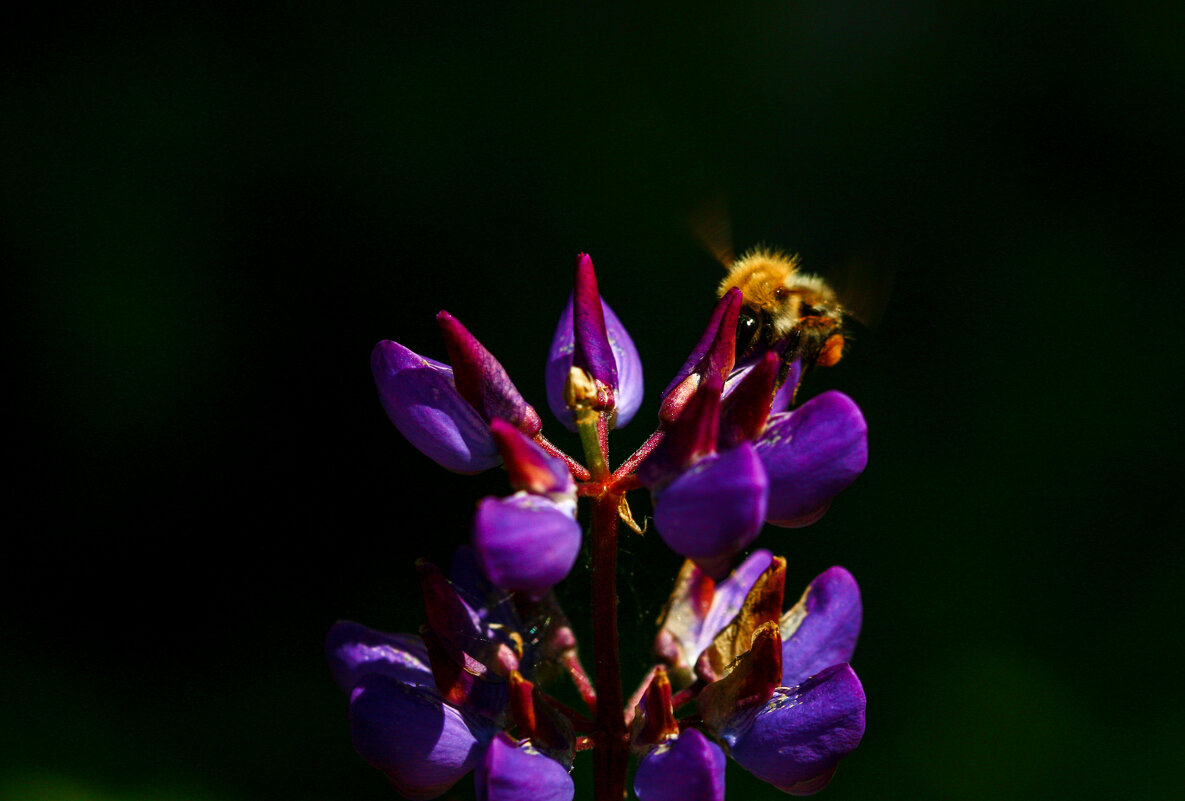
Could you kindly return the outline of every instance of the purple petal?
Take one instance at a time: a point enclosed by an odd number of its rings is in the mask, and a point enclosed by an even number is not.
[[[635,470],[641,484],[658,493],[699,459],[716,451],[720,416],[720,394],[722,383],[718,376],[709,375],[685,403],[678,417],[666,426],[665,436]]]
[[[445,468],[461,473],[476,473],[497,465],[502,461],[485,422],[468,402],[463,399],[454,386],[452,369],[446,365],[419,355],[394,342],[382,341],[372,350],[371,365],[382,405],[393,424],[416,448]]]
[[[716,579],[728,573],[732,557],[747,546],[759,534],[765,514],[768,484],[764,470],[752,444],[744,443],[731,451],[702,459],[667,487],[655,500],[655,524],[662,539],[677,553],[691,559],[708,575]]]
[[[426,646],[418,636],[407,634],[390,634],[376,631],[350,621],[338,621],[330,629],[326,642],[326,654],[334,679],[344,691],[349,692],[363,675],[379,673],[407,684],[435,688]]]
[[[618,385],[614,387],[617,416],[615,427],[624,427],[637,412],[643,397],[642,364],[636,348],[625,328],[609,306],[601,300],[608,338],[616,366]],[[567,305],[561,315],[549,351],[545,374],[546,391],[549,408],[558,420],[571,431],[576,429],[572,411],[568,409],[564,399],[564,388],[573,359],[574,345],[573,300],[570,296]]]
[[[493,725],[447,704],[431,689],[406,685],[381,674],[370,674],[362,677],[351,693],[350,708],[350,728],[353,745],[363,758],[384,772],[399,793],[410,799],[432,799],[444,793],[476,765],[484,745],[495,733]]]
[[[799,683],[807,677],[818,673],[828,666],[850,661],[862,624],[862,606],[859,588],[853,576],[844,567],[834,566],[812,581],[797,604],[783,616],[780,625],[782,638],[783,670],[782,683],[788,686]]]
[[[634,779],[634,789],[639,801],[723,801],[726,760],[722,750],[695,728],[687,728],[674,740],[656,748],[641,758]]]
[[[841,758],[856,748],[865,730],[865,696],[859,680],[848,664],[833,666],[795,686],[778,688],[768,702],[757,711],[739,714],[719,732],[734,759],[757,777],[791,794],[806,794],[820,790]]]
[[[501,418],[508,421],[529,436],[534,436],[541,428],[541,421],[537,413],[525,400],[514,385],[503,366],[455,317],[443,310],[436,317],[444,339],[454,373],[454,380],[457,391],[487,422],[495,418]]]
[[[475,775],[477,801],[571,801],[574,795],[574,784],[566,769],[558,762],[540,753],[529,745],[518,745],[504,732],[493,739],[477,767]]]
[[[582,252],[578,257],[575,282],[573,316],[574,342],[574,364],[583,369],[595,379],[613,388],[617,386],[618,378],[616,364],[608,338],[603,307],[591,258]]]
[[[660,396],[664,401],[693,372],[704,373],[709,372],[705,360],[714,360],[712,367],[720,368],[727,364],[720,377],[725,379],[731,369],[735,352],[736,323],[742,301],[742,294],[739,289],[730,291],[720,298],[714,308],[704,332],[684,363]]]
[[[568,574],[575,563],[581,545],[581,529],[573,514],[574,508],[565,508],[542,496],[518,493],[505,499],[487,497],[479,503],[474,525],[473,542],[478,562],[485,574],[494,585],[510,591],[521,591],[536,601]]]
[[[860,410],[850,398],[832,390],[814,398],[792,412],[772,416],[764,432],[757,442],[757,451],[769,476],[770,495],[767,521],[778,526],[797,527],[814,522],[825,512],[833,497],[853,482],[867,464],[867,428]]]

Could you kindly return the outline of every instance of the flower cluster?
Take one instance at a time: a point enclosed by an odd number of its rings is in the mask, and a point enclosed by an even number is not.
[[[468,474],[504,464],[512,493],[478,502],[470,547],[460,550],[448,575],[424,561],[417,565],[428,619],[418,635],[384,634],[347,621],[333,626],[326,652],[336,680],[350,698],[350,731],[355,748],[408,799],[436,798],[472,770],[482,801],[572,799],[574,753],[592,749],[597,801],[623,797],[630,753],[638,758],[633,788],[640,801],[723,800],[726,754],[756,776],[793,795],[820,790],[864,734],[863,688],[849,665],[863,616],[858,586],[848,571],[835,566],[813,580],[795,606],[782,612],[786,560],[759,549],[737,564],[765,523],[785,527],[808,526],[861,473],[867,460],[866,427],[858,406],[842,393],[828,392],[794,406],[804,368],[803,359],[783,342],[735,363],[737,321],[744,299],[736,288],[722,296],[698,344],[661,396],[658,427],[642,447],[613,471],[608,464],[608,432],[631,421],[643,398],[641,362],[630,336],[600,295],[590,258],[579,256],[574,289],[551,342],[546,371],[547,405],[563,425],[579,434],[585,465],[560,450],[542,435],[542,419],[518,392],[504,368],[459,321],[443,310],[437,317],[448,355],[447,365],[385,340],[374,347],[372,367],[382,405],[399,431],[427,456],[449,470]],[[639,531],[625,496],[638,488],[651,492],[655,527],[662,540],[685,559],[655,641],[655,664],[628,702],[622,698],[614,579],[619,521]],[[550,590],[569,574],[582,548],[578,500],[591,501],[592,606],[596,684],[584,672],[573,631]],[[575,684],[588,713],[569,708],[544,690],[565,674]]]

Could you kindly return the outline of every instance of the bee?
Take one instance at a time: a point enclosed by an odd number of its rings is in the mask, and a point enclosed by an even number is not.
[[[804,366],[833,366],[842,358],[845,343],[844,326],[845,311],[833,290],[820,277],[800,271],[798,256],[758,246],[750,250],[734,261],[721,259],[729,272],[717,289],[720,297],[734,287],[741,289],[743,300],[737,324],[736,357],[738,363],[775,348],[782,349],[784,364],[800,358]]]

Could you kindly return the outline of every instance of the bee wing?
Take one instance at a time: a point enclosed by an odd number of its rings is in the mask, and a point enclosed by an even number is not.
[[[896,265],[893,261],[868,253],[861,253],[849,258],[837,266],[828,270],[827,279],[847,314],[867,328],[874,328],[881,318],[888,304],[896,274]]]
[[[700,206],[689,215],[688,222],[693,236],[708,253],[725,268],[729,268],[735,259],[730,219],[726,195],[721,193]]]

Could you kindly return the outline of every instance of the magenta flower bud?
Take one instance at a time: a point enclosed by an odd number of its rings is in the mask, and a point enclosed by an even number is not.
[[[584,370],[597,381],[612,389],[618,385],[618,373],[615,358],[610,345],[602,303],[592,262],[588,254],[583,253],[578,256],[573,299],[573,323],[574,341],[573,364]]]
[[[600,298],[591,261],[585,253],[578,260],[576,287],[560,317],[549,351],[545,376],[548,404],[554,415],[570,430],[576,429],[574,416],[565,399],[565,390],[571,366],[579,367],[612,391],[617,415],[614,426],[618,428],[625,426],[637,412],[643,397],[642,365],[636,348],[625,328],[609,306]]]
[[[770,492],[768,522],[783,527],[800,527],[814,522],[824,514],[835,496],[853,482],[867,464],[867,426],[859,409],[853,401],[842,393],[831,391],[814,398],[792,412],[773,415],[756,443],[757,453],[769,477]]]
[[[537,601],[570,572],[579,553],[582,536],[580,526],[574,517],[575,498],[569,503],[559,504],[544,496],[520,492],[507,498],[487,497],[479,503],[473,530],[473,544],[480,567],[492,584],[505,590],[521,592]]]
[[[717,303],[701,338],[673,380],[663,392],[659,415],[660,421],[668,423],[676,419],[702,382],[710,375],[717,375],[722,383],[728,378],[735,360],[736,325],[743,296],[739,289],[734,288],[725,294]]]
[[[775,383],[780,365],[780,358],[774,352],[767,352],[723,400],[721,413],[720,436],[720,447],[725,450],[741,442],[755,440],[763,430],[769,415],[774,396]]]
[[[487,422],[497,417],[506,420],[529,436],[534,436],[541,428],[541,421],[537,413],[522,397],[499,362],[462,324],[446,311],[440,311],[436,318],[443,334],[453,370],[456,390]]]
[[[671,423],[663,439],[637,468],[637,475],[640,482],[657,493],[698,460],[715,452],[719,428],[721,379],[711,374],[687,401],[679,417]]]
[[[640,759],[634,781],[634,789],[639,801],[724,801],[726,759],[722,750],[695,728],[686,728],[674,739],[651,750]]]
[[[541,753],[528,743],[518,744],[506,733],[500,733],[492,739],[476,768],[475,779],[477,801],[571,801],[575,792],[574,784],[567,770],[560,763]]]
[[[512,488],[540,495],[570,495],[574,498],[575,484],[569,469],[563,460],[549,455],[538,445],[511,424],[497,418],[490,422],[490,428],[504,461]]]
[[[494,441],[485,421],[456,389],[452,367],[421,356],[394,342],[382,340],[372,351],[371,364],[381,403],[393,424],[416,448],[445,468],[460,473],[476,473],[497,465],[501,460]]]

